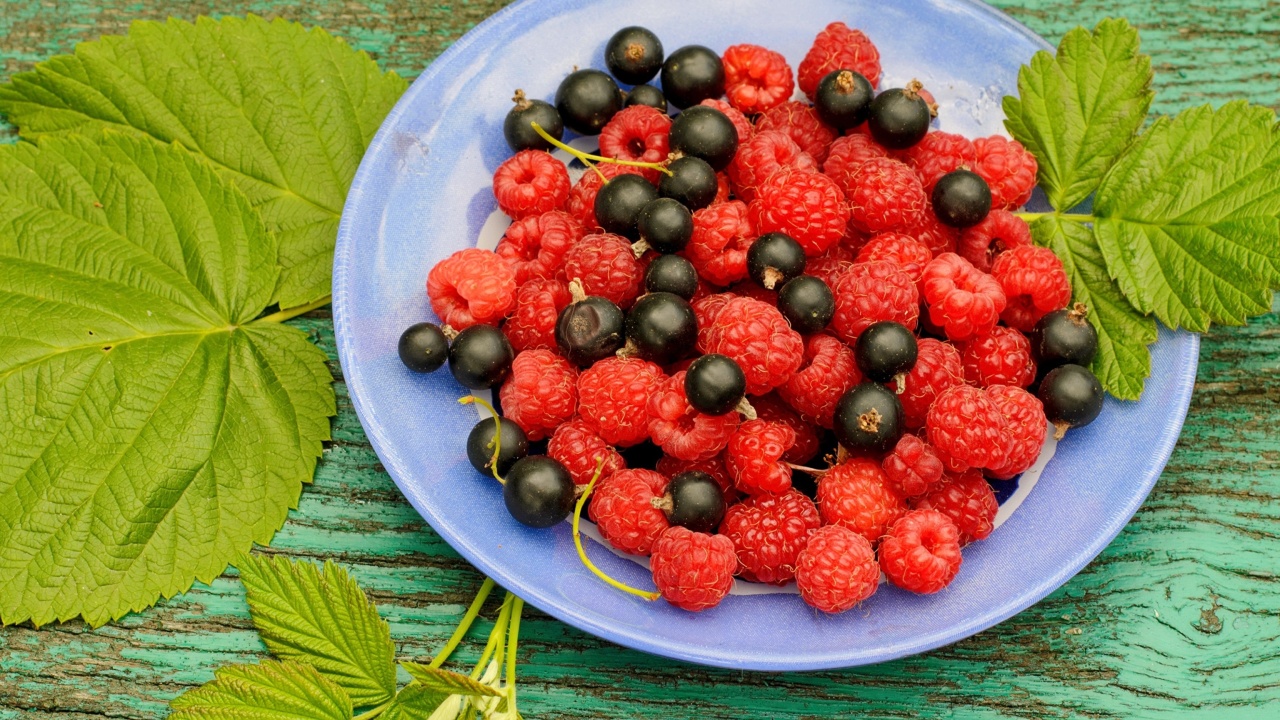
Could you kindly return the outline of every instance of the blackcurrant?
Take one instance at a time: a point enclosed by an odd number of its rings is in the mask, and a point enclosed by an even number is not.
[[[425,321],[410,326],[401,335],[398,342],[398,354],[405,366],[414,372],[425,373],[433,372],[441,367],[448,358],[449,350],[447,338],[437,325]]]
[[[470,389],[488,389],[500,384],[508,376],[514,357],[514,351],[505,335],[494,326],[479,324],[464,329],[454,339],[449,350],[449,364],[451,372],[459,383]]]
[[[567,306],[558,316],[554,333],[558,349],[568,360],[581,367],[588,367],[597,361],[615,354],[625,344],[625,316],[617,305],[605,298],[596,296],[589,296]]]
[[[687,301],[672,293],[659,292],[646,294],[638,299],[626,316],[626,334],[628,345],[634,346],[639,356],[660,364],[667,364],[686,356],[696,344],[698,327],[696,317]]]
[[[668,108],[666,99],[661,90],[651,85],[641,84],[634,87],[627,93],[624,102],[624,107],[639,105],[649,106],[659,110],[665,114]]]
[[[858,337],[854,347],[856,364],[866,378],[877,383],[886,383],[899,374],[911,370],[917,359],[918,349],[915,335],[902,324],[891,321],[883,321],[870,324]]]
[[[632,85],[646,82],[655,77],[662,66],[664,58],[663,46],[657,36],[645,27],[631,26],[617,31],[605,45],[605,62],[611,73],[621,82]]]
[[[1061,438],[1067,429],[1088,425],[1100,414],[1103,403],[1103,390],[1096,376],[1086,368],[1076,364],[1066,364],[1051,370],[1041,381],[1037,395],[1043,405],[1047,419],[1057,427],[1056,437]]]
[[[638,174],[624,174],[611,179],[602,186],[595,197],[594,210],[597,221],[606,232],[618,234],[633,239],[638,238],[637,219],[642,209],[651,201],[657,199],[657,189],[647,180]]]
[[[833,71],[822,78],[818,85],[814,102],[815,109],[821,120],[827,124],[840,130],[845,130],[855,127],[869,118],[874,91],[869,81],[857,71],[842,69]]]
[[[710,474],[700,471],[687,471],[675,475],[668,485],[664,497],[658,501],[670,524],[684,527],[695,532],[715,533],[724,517],[726,506],[723,490]]]
[[[720,415],[734,410],[745,396],[746,384],[745,375],[736,361],[724,355],[711,353],[700,357],[690,364],[685,376],[684,385],[687,399],[690,405],[700,412],[712,415]]]
[[[718,54],[706,47],[698,45],[691,45],[677,49],[666,58],[661,70],[661,84],[666,98],[676,107],[681,109],[696,105],[706,98],[719,98],[725,91],[725,74],[722,62]]]
[[[645,273],[645,290],[650,293],[666,292],[674,294],[689,301],[697,291],[698,277],[695,268],[687,259],[677,255],[660,255],[651,261]]]
[[[930,108],[918,92],[921,88],[918,82],[914,81],[905,88],[897,88],[884,91],[875,97],[871,103],[868,125],[871,135],[879,144],[891,149],[905,149],[918,143],[927,132],[931,117]]]
[[[541,100],[531,100],[525,97],[523,91],[517,89],[514,99],[515,105],[508,113],[504,121],[503,130],[504,136],[511,149],[516,152],[527,149],[551,150],[554,146],[532,129],[532,123],[537,123],[547,134],[558,140],[563,139],[564,125],[559,113],[553,105]]]
[[[1029,335],[1032,353],[1040,372],[1044,373],[1057,367],[1067,364],[1087,366],[1092,362],[1098,347],[1098,336],[1096,330],[1087,320],[1087,308],[1081,303],[1074,308],[1058,310],[1047,314],[1039,320]]]
[[[967,169],[957,169],[942,176],[937,182],[931,196],[932,206],[940,222],[951,227],[966,228],[977,224],[987,217],[992,205],[992,197],[989,186],[982,177]]]
[[[818,332],[827,327],[835,313],[835,305],[834,296],[829,286],[819,278],[807,275],[801,275],[784,284],[778,294],[778,308],[796,331],[805,334]]]
[[[833,429],[840,444],[854,452],[884,452],[892,448],[903,432],[903,410],[897,395],[877,382],[864,381],[845,393],[838,401],[835,409]]]
[[[716,172],[706,161],[696,157],[685,156],[672,161],[667,166],[670,175],[664,173],[660,179],[658,188],[660,196],[677,200],[687,207],[692,212],[709,205],[714,201],[719,189]]]
[[[572,512],[574,505],[574,484],[567,470],[557,461],[546,456],[530,456],[517,461],[505,475],[503,494],[505,505],[512,516],[522,524],[535,528],[546,528],[560,523]]]
[[[806,265],[806,257],[803,247],[790,236],[780,232],[772,232],[762,235],[752,243],[747,253],[747,268],[749,276],[757,283],[768,289],[774,289],[803,273]]]
[[[582,135],[597,135],[603,127],[622,107],[622,93],[613,79],[606,73],[592,69],[582,69],[570,73],[561,83],[556,93],[555,108],[568,128]]]
[[[528,455],[529,445],[526,434],[516,423],[504,417],[501,421],[500,425],[496,425],[492,416],[479,421],[469,433],[466,446],[468,461],[481,473],[490,474],[494,451],[493,444],[495,427],[499,427],[501,432],[499,453],[496,464],[499,475],[505,475],[514,463]]]
[[[670,151],[703,159],[716,171],[724,170],[732,160],[738,148],[738,136],[737,129],[724,113],[712,107],[697,105],[685,110],[675,117],[670,128],[669,141]]]
[[[640,211],[636,219],[638,237],[646,242],[649,247],[660,253],[666,254],[677,253],[685,248],[693,233],[693,220],[690,210],[676,199],[663,197],[651,200]]]

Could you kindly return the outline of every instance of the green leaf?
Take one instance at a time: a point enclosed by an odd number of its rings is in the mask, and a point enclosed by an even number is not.
[[[427,687],[419,683],[414,682],[401,689],[382,716],[382,720],[427,720],[449,698],[448,694]]]
[[[338,685],[325,678],[314,668],[307,664],[287,660],[282,662],[266,660],[259,664],[226,667],[217,671],[215,680],[181,695],[172,701],[170,720],[298,720],[303,717],[312,720],[350,720],[353,712],[352,701]]]
[[[1172,119],[1159,118],[1106,174],[1094,200],[1095,232],[1108,269],[1127,298],[1143,313],[1154,313],[1165,325],[1203,331],[1212,323],[1243,324],[1248,316],[1269,312],[1273,288],[1280,286],[1280,139],[1273,110],[1236,101],[1215,110],[1207,106],[1188,109]]]
[[[1084,200],[1097,188],[1100,179],[1133,138],[1144,121],[1154,94],[1150,89],[1152,77],[1150,58],[1139,53],[1138,32],[1122,19],[1104,19],[1092,33],[1081,27],[1066,33],[1055,56],[1041,50],[1020,71],[1018,81],[1019,97],[1004,97],[1005,124],[1010,133],[1035,155],[1039,164],[1038,182],[1054,207],[1065,212]]]
[[[396,691],[395,648],[388,625],[345,569],[326,561],[322,570],[312,562],[246,555],[238,564],[254,623],[268,649],[277,657],[307,662],[346,691],[356,706],[379,705],[391,699]]]
[[[97,137],[67,136],[0,148],[0,369],[0,584],[0,622],[42,624],[81,615],[94,626],[213,578],[255,542],[267,543],[311,477],[335,407],[325,355],[294,328],[253,321],[269,303],[278,275],[276,244],[243,193],[182,147],[111,132]]]
[[[467,696],[488,696],[505,697],[502,691],[462,674],[413,662],[404,661],[399,664],[418,682],[426,687],[443,693]]]
[[[0,109],[27,139],[107,128],[181,144],[204,155],[245,192],[272,232],[278,234],[282,276],[270,298],[284,307],[300,306],[329,294],[336,228],[348,188],[366,147],[386,114],[407,86],[395,73],[382,73],[371,59],[323,31],[280,20],[269,22],[251,15],[247,18],[200,19],[194,24],[178,20],[133,23],[128,34],[80,44],[73,55],[56,56],[0,87]]]
[[[1099,342],[1098,352],[1091,368],[1105,389],[1117,398],[1135,400],[1141,395],[1145,378],[1150,374],[1150,354],[1147,346],[1156,340],[1157,330],[1154,321],[1138,312],[1121,294],[1107,274],[1103,259],[1088,225],[1051,215],[1040,218],[1030,225],[1036,242],[1053,250],[1062,261],[1070,278],[1074,302],[1085,304],[1089,308],[1088,318],[1097,331]]]

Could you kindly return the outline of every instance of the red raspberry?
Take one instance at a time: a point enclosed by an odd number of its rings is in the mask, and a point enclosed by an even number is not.
[[[577,411],[577,370],[562,357],[547,349],[533,349],[520,352],[513,361],[509,378],[501,386],[500,397],[504,415],[521,427],[531,441],[540,440],[553,432],[558,426],[574,417]]]
[[[886,476],[878,463],[868,458],[854,457],[834,466],[820,477],[817,484],[817,503],[824,526],[837,524],[859,533],[871,543],[875,543],[885,531],[906,509],[904,501],[890,487]]]
[[[910,329],[916,328],[919,312],[919,298],[916,286],[908,274],[892,262],[874,261],[866,263],[855,264],[840,273],[832,286],[836,307],[831,326],[833,333],[852,345],[864,329],[875,322],[891,320],[902,324]]]
[[[590,499],[589,516],[605,539],[614,547],[624,552],[639,555],[649,555],[656,540],[670,526],[665,513],[653,505],[653,499],[662,499],[669,479],[653,470],[639,469],[622,469],[599,481]]]
[[[732,358],[741,366],[747,381],[746,393],[753,395],[763,394],[785,383],[803,362],[803,340],[776,308],[752,298],[733,298],[723,306],[715,316],[705,335],[700,334],[699,350],[705,354],[718,353]]]
[[[747,279],[738,282],[730,286],[727,290],[728,293],[743,297],[749,297],[766,303],[774,307],[777,307],[777,291],[765,288],[751,280]]]
[[[960,533],[955,524],[942,512],[927,510],[913,510],[894,523],[879,549],[880,568],[894,585],[914,593],[929,594],[937,592],[949,584],[960,569],[962,558],[959,539]]]
[[[989,469],[991,474],[998,479],[1008,479],[1030,468],[1038,458],[1042,449],[1048,425],[1042,403],[1032,394],[1021,388],[1006,386],[997,386],[988,389],[988,396],[997,406],[1005,418],[1011,440],[1008,454],[1004,463],[999,467]]]
[[[784,425],[792,429],[796,436],[795,443],[783,454],[781,459],[786,462],[801,464],[807,462],[817,454],[821,440],[818,427],[804,420],[792,407],[782,400],[778,392],[748,398],[759,419],[772,423]]]
[[[657,163],[666,160],[669,153],[669,133],[672,121],[666,113],[645,105],[635,105],[621,109],[601,130],[599,137],[600,154],[607,157],[640,162]],[[655,168],[637,168],[638,172],[653,183],[658,183],[660,172]]]
[[[1006,304],[1005,296],[998,282],[993,278],[977,269],[965,259],[953,253],[945,253],[936,257],[926,266],[919,286],[921,294],[928,306],[930,321],[944,330],[949,340],[962,341],[989,333],[995,325]]]
[[[515,220],[561,208],[567,200],[570,188],[570,182],[567,170],[564,164],[547,153],[539,150],[522,150],[502,163],[493,174],[493,191],[500,210]]]
[[[635,358],[610,357],[598,362],[580,374],[578,385],[580,414],[589,427],[611,445],[630,446],[648,439],[648,419],[647,406],[649,398],[661,388],[667,378],[660,367],[653,363]]]
[[[722,57],[725,76],[725,94],[730,104],[744,114],[752,115],[764,112],[789,99],[794,92],[794,81],[791,68],[781,54],[757,45],[739,44],[726,49]]]
[[[992,195],[992,207],[1012,210],[1026,204],[1034,188],[1038,166],[1035,157],[1018,142],[999,136],[991,136],[974,140],[975,160],[972,170],[988,182]]]
[[[947,252],[957,252],[958,245],[962,234],[959,229],[947,226],[941,223],[934,212],[931,203],[927,203],[926,210],[923,214],[921,224],[916,227],[913,232],[915,237],[929,248],[934,257]]]
[[[617,304],[623,309],[628,309],[641,292],[643,285],[643,270],[633,251],[629,242],[620,236],[606,233],[586,235],[565,254],[564,271],[567,280],[580,280],[587,295],[601,296]]]
[[[948,517],[959,530],[959,541],[962,545],[988,537],[993,530],[993,523],[999,507],[993,491],[979,470],[971,470],[958,475],[945,475],[943,484],[916,501],[915,508],[937,510]]]
[[[729,594],[737,567],[737,560],[732,541],[724,536],[694,532],[685,527],[675,526],[664,531],[653,545],[650,565],[654,583],[662,597],[674,606],[690,611],[697,612],[717,605]]]
[[[716,415],[710,415],[697,411],[688,403],[685,390],[685,371],[680,371],[671,376],[662,387],[650,397],[647,404],[648,420],[648,431],[651,439],[669,455],[691,461],[710,459],[725,449],[738,426],[738,413],[732,412]]]
[[[832,22],[817,35],[813,44],[798,67],[799,87],[810,99],[814,98],[818,84],[824,76],[835,70],[848,69],[857,71],[869,81],[873,88],[878,85],[881,71],[879,50],[862,31],[850,28],[842,22]]]
[[[566,205],[566,209],[579,223],[587,233],[596,233],[603,232],[595,216],[594,205],[596,196],[603,183],[598,173],[589,169],[581,175],[570,191]],[[634,174],[643,175],[642,168],[611,163],[600,163],[595,166],[607,180],[625,174]]]
[[[516,284],[515,275],[506,262],[491,251],[474,248],[467,248],[456,252],[435,265],[428,274],[426,289],[433,310],[442,322],[458,331],[477,324],[496,325],[515,305]]]
[[[919,179],[911,169],[899,161],[887,158],[867,160],[848,176],[848,182],[844,186],[850,204],[851,222],[854,228],[872,235],[887,232],[909,232],[921,224],[927,204],[927,198]]]
[[[726,203],[730,200],[731,192],[730,180],[725,172],[716,173],[717,185],[717,192],[712,204]]]
[[[538,215],[530,216],[512,223],[494,251],[510,264],[515,274],[517,284],[522,285],[535,278],[556,278],[561,271],[564,257],[569,248],[583,236],[582,227],[573,217],[564,211],[554,210]]]
[[[808,422],[830,429],[833,424],[833,417],[836,404],[843,394],[863,380],[857,367],[852,349],[833,336],[825,334],[814,334],[805,339],[805,364],[778,390],[778,394]]]
[[[682,254],[688,258],[703,279],[721,286],[729,285],[747,276],[746,255],[757,234],[750,220],[746,205],[738,200],[711,205],[693,213],[694,230],[689,243]]]
[[[1036,366],[1032,358],[1030,342],[1020,331],[998,325],[988,334],[963,343],[961,349],[965,380],[970,384],[986,388],[993,386],[1008,385],[1026,388],[1036,377]]]
[[[740,146],[732,162],[727,169],[732,188],[739,198],[748,203],[755,198],[756,188],[772,175],[783,168],[794,168],[806,170],[816,170],[816,164],[812,157],[803,151],[787,134],[776,131],[767,131],[756,134]]]
[[[502,327],[515,352],[538,348],[555,349],[554,329],[559,314],[571,301],[571,295],[566,284],[560,280],[538,278],[528,281],[517,289],[514,312]]]
[[[960,232],[957,252],[981,271],[990,273],[995,259],[1007,249],[1032,245],[1032,240],[1029,227],[1025,221],[1009,212],[1001,209],[993,209],[983,221]]]
[[[962,359],[957,349],[952,345],[930,338],[920,338],[918,342],[917,362],[905,375],[902,383],[903,391],[898,395],[904,409],[904,420],[907,427],[914,429],[925,427],[929,409],[939,394],[952,387],[963,384],[964,380]]]
[[[853,265],[857,251],[843,242],[835,245],[822,255],[808,259],[805,273],[822,279],[828,286],[832,286],[840,272]]]
[[[923,440],[913,434],[904,434],[900,439],[891,453],[884,458],[882,465],[889,487],[906,499],[924,494],[942,482],[944,469],[942,462],[935,450]]]
[[[851,176],[868,160],[887,158],[888,152],[867,135],[859,132],[837,138],[830,147],[829,153],[822,165],[822,172],[833,179],[847,194],[851,186]]]
[[[575,484],[584,485],[589,483],[596,471],[598,460],[603,459],[601,478],[606,477],[626,468],[625,461],[618,452],[595,433],[586,422],[576,419],[559,426],[552,435],[547,448],[547,454],[565,466]]]
[[[716,317],[726,304],[738,296],[728,292],[718,292],[706,295],[693,301],[691,307],[695,315],[698,327],[698,347],[700,348],[706,345],[712,333]]]
[[[758,233],[783,232],[797,241],[809,256],[820,255],[839,241],[844,234],[849,220],[849,211],[842,191],[829,177],[815,171],[794,169],[786,169],[775,173],[759,186],[757,196],[750,206],[750,216]]]
[[[855,262],[864,263],[880,260],[892,262],[902,269],[915,283],[920,280],[925,266],[933,257],[933,253],[921,242],[903,234],[897,233],[884,233],[873,237],[860,249]]]
[[[756,495],[728,508],[720,529],[734,544],[739,564],[739,575],[749,581],[780,585],[785,585],[794,579],[797,559],[812,532],[821,525],[818,509],[809,498],[794,489],[778,495]]]
[[[836,131],[823,123],[812,106],[796,101],[787,101],[772,108],[757,119],[756,132],[776,130],[786,133],[819,164],[825,161],[830,145],[838,135]]]
[[[757,419],[743,422],[729,440],[725,455],[725,464],[731,478],[739,490],[749,494],[775,494],[787,492],[791,487],[791,468],[779,460],[794,443],[796,438],[795,432],[788,426]]]
[[[903,151],[902,156],[905,162],[915,170],[920,177],[926,193],[932,193],[935,184],[944,175],[962,167],[971,168],[975,165],[976,157],[974,144],[969,139],[957,134],[937,131],[927,133],[919,143]]]
[[[746,143],[755,133],[755,129],[750,120],[741,112],[724,100],[709,98],[702,100],[699,104],[717,109],[727,117],[735,127],[738,134],[739,146]]]
[[[1071,297],[1070,281],[1060,260],[1051,249],[1032,246],[1011,248],[997,257],[992,268],[992,274],[1000,284],[1007,298],[1007,305],[1000,317],[1010,326],[1029,333],[1041,318],[1050,312],[1067,307]]]
[[[660,473],[670,478],[687,471],[699,471],[710,475],[720,487],[724,495],[726,505],[732,504],[739,498],[739,494],[728,475],[722,455],[705,460],[693,461],[684,460],[667,455],[663,455],[658,461],[655,469]]]
[[[844,612],[874,594],[878,587],[880,572],[871,544],[860,534],[838,525],[821,527],[812,534],[797,560],[795,576],[801,598],[812,607],[827,613]]]
[[[999,408],[982,389],[967,385],[959,385],[942,392],[929,410],[926,424],[929,442],[943,454],[975,468],[1000,468],[1006,460],[1011,438],[1004,417]]]

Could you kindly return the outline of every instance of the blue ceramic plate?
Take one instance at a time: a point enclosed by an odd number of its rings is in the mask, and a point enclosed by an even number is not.
[[[509,155],[500,128],[515,87],[547,100],[570,67],[602,67],[603,44],[619,27],[637,23],[655,30],[669,51],[686,44],[701,43],[718,51],[742,41],[780,50],[795,68],[820,28],[837,19],[864,30],[882,51],[883,88],[920,78],[940,102],[943,128],[972,136],[1002,132],[1001,97],[1015,90],[1017,70],[1046,43],[1004,15],[970,0],[842,0],[667,2],[636,0],[525,0],[497,13],[454,44],[417,80],[387,118],[365,157],[347,199],[336,250],[333,305],[340,358],[354,406],[373,446],[405,496],[437,532],[471,563],[545,612],[603,638],[637,649],[697,663],[753,670],[806,670],[869,664],[926,651],[979,632],[1028,607],[1068,580],[1108,544],[1137,509],[1160,474],[1178,437],[1191,392],[1197,360],[1197,336],[1163,331],[1153,349],[1153,372],[1140,403],[1110,401],[1095,424],[1069,434],[1023,504],[990,538],[966,549],[962,569],[951,587],[934,596],[915,596],[887,586],[854,611],[831,617],[808,608],[795,595],[734,595],[712,610],[696,614],[615,592],[588,573],[576,557],[568,524],[541,531],[525,529],[508,517],[498,485],[469,467],[463,442],[477,415],[455,402],[463,392],[447,372],[417,377],[400,366],[395,349],[398,334],[412,322],[433,319],[423,287],[429,268],[452,252],[473,244],[495,205],[490,189],[492,171]],[[606,571],[637,587],[651,584],[645,569],[589,543],[588,549]]]

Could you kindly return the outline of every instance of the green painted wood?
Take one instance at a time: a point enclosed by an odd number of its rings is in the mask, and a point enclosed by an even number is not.
[[[1041,603],[985,633],[926,655],[863,669],[806,674],[735,673],[673,663],[604,643],[534,611],[521,629],[521,705],[527,717],[598,718],[880,717],[1039,718],[1280,718],[1280,387],[1280,315],[1274,312],[1240,328],[1216,328],[1204,338],[1196,390],[1181,441],[1155,492],[1119,538],[1081,574]],[[92,632],[80,624],[0,629],[0,718],[162,718],[167,699],[209,678],[223,664],[253,661],[264,653],[248,618],[242,587],[233,574]],[[422,523],[391,483],[360,431],[334,360],[339,406],[333,438],[316,476],[269,551],[301,557],[332,557],[348,565],[382,608],[405,657],[428,657],[447,637],[481,578]],[[450,42],[503,4],[497,0],[429,4],[410,0],[316,0],[312,2],[201,0],[8,0],[0,5],[0,79],[101,34],[123,32],[132,19],[251,11],[320,25],[369,51],[385,66],[412,77]],[[1053,42],[1077,23],[1091,25],[1106,15],[1124,15],[1137,25],[1157,69],[1157,112],[1236,97],[1280,107],[1280,4],[1273,0],[1198,2],[1002,0],[1003,8]],[[333,356],[332,324],[322,310],[296,322]],[[473,640],[459,651],[458,660],[473,660],[479,648]]]

